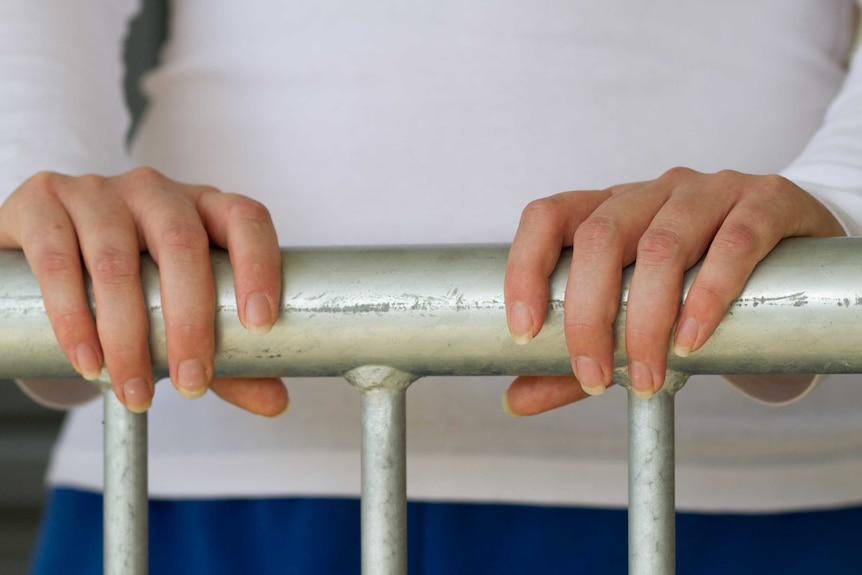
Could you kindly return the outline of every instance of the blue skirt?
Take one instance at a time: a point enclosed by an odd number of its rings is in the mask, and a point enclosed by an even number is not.
[[[238,500],[150,501],[150,572],[154,575],[227,575],[244,574],[341,575],[359,573],[359,505],[355,499],[292,499]],[[494,504],[410,503],[408,511],[409,574],[413,575],[548,574],[623,574],[627,573],[626,511]],[[833,575],[862,574],[862,507],[837,510],[759,515],[677,514],[677,564],[679,573],[705,575],[781,573],[785,575],[821,573]],[[69,489],[56,489],[51,493],[34,559],[33,575],[102,574],[102,496]]]

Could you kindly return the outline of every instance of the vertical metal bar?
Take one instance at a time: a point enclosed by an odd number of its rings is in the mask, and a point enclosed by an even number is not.
[[[362,495],[361,500],[361,521],[362,575],[406,575],[407,569],[406,439],[405,420],[406,389],[417,377],[392,368],[379,366],[364,366],[345,373],[345,378],[360,390],[362,435],[361,458]]]
[[[673,575],[675,571],[675,501],[674,400],[675,394],[686,382],[689,375],[671,371],[667,372],[664,388],[649,399],[641,399],[632,391],[626,370],[618,370],[616,379],[628,389],[629,436],[629,499],[628,514],[629,575]]]
[[[147,413],[137,414],[130,411],[117,399],[108,379],[103,376],[104,430],[104,536],[104,575],[146,575],[148,571],[148,544],[147,431]]]

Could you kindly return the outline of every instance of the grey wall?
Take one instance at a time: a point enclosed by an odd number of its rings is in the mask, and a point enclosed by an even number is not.
[[[61,412],[49,410],[36,404],[24,395],[13,382],[0,380],[0,572],[4,575],[25,574],[37,528],[45,493],[43,479],[49,453],[63,416]]]

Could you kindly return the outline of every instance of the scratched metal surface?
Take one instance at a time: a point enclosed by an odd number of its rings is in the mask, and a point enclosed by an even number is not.
[[[266,337],[247,334],[237,319],[231,269],[226,253],[213,252],[213,267],[217,283],[217,374],[224,375],[336,376],[362,365],[387,365],[416,375],[570,373],[563,332],[563,297],[569,261],[565,252],[550,280],[551,291],[547,324],[537,338],[526,346],[514,346],[506,328],[502,286],[508,248],[504,246],[433,246],[429,247],[284,249],[284,286],[279,321]],[[760,265],[710,341],[702,349],[687,358],[670,357],[669,367],[689,373],[862,373],[862,239],[787,239]],[[36,283],[19,252],[0,252],[0,378],[74,376],[51,333]],[[166,373],[165,339],[159,299],[157,267],[147,258],[141,268],[151,326],[150,338],[156,372]],[[617,366],[626,364],[623,336],[630,269],[625,270],[620,313],[615,324]],[[697,268],[685,275],[687,287]]]

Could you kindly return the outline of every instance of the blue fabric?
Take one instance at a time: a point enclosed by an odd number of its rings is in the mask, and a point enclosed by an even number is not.
[[[341,575],[359,573],[359,505],[354,499],[270,499],[256,500],[152,501],[150,505],[150,572],[154,575],[225,575],[246,574]],[[409,571],[410,575],[549,574],[626,574],[626,511],[510,505],[411,503],[409,507]],[[835,575],[862,573],[862,507],[849,509],[766,515],[723,515],[679,514],[677,521],[678,573],[710,575],[781,573],[785,575],[820,573]],[[52,492],[35,558],[33,575],[101,574],[102,539],[101,496],[64,488]]]

